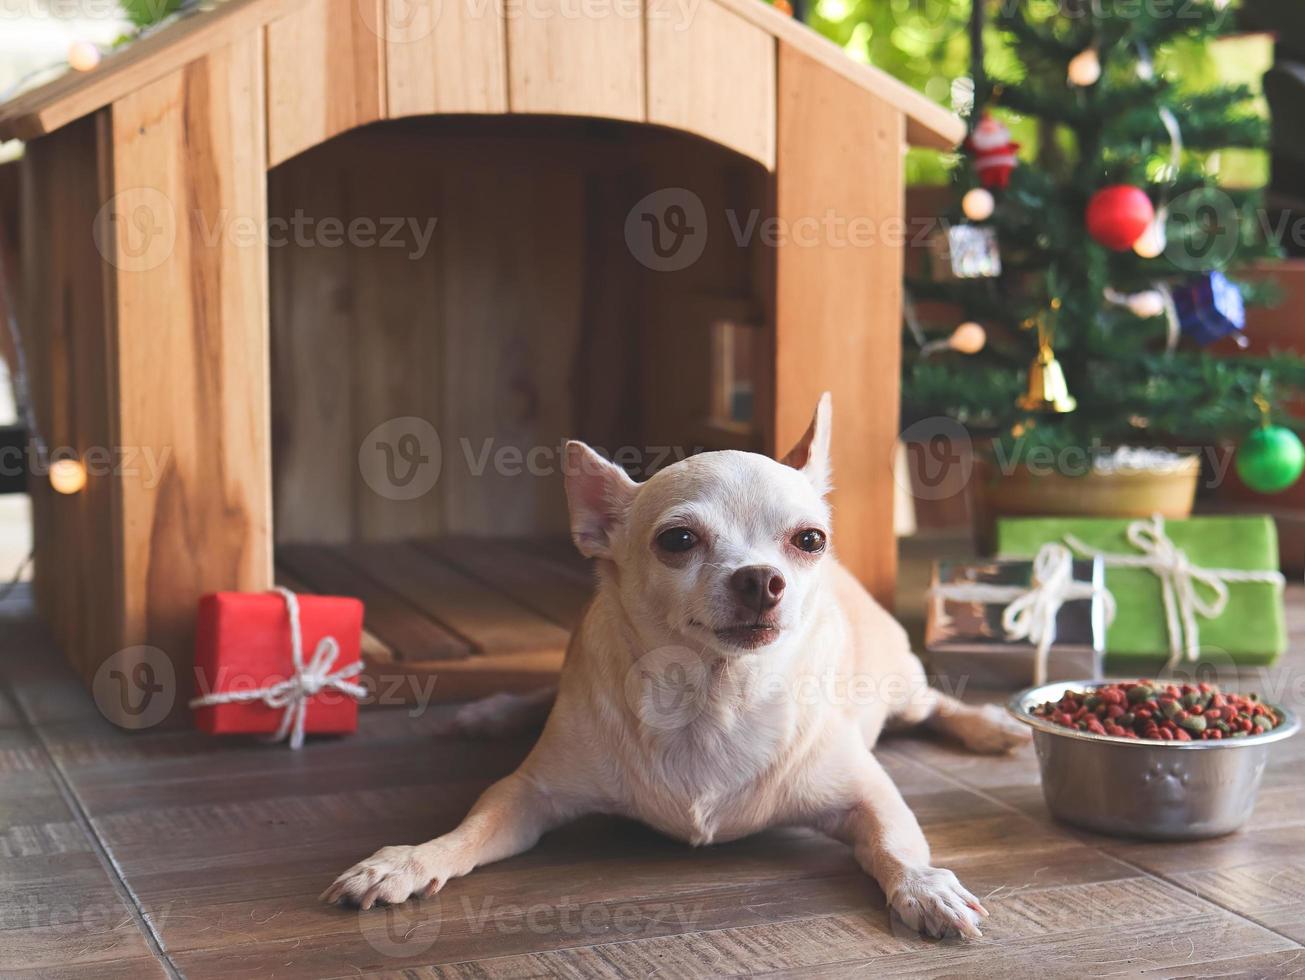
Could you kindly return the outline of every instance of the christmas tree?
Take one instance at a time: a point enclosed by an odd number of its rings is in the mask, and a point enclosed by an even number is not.
[[[931,341],[910,316],[903,390],[906,419],[946,414],[1005,443],[1004,458],[1017,459],[1035,445],[1109,450],[1124,446],[1200,446],[1226,440],[1262,442],[1269,421],[1293,426],[1282,407],[1305,387],[1305,362],[1294,356],[1213,356],[1204,346],[1226,336],[1241,337],[1245,304],[1270,298],[1237,276],[1248,262],[1276,254],[1265,232],[1259,191],[1219,186],[1221,150],[1264,147],[1269,131],[1250,88],[1225,85],[1192,90],[1173,55],[1234,32],[1235,10],[1218,1],[1062,0],[1059,4],[1010,0],[987,6],[975,0],[972,61],[973,101],[966,152],[954,172],[956,205],[946,217],[945,249],[907,289],[915,304],[941,300],[962,314]],[[999,71],[984,70],[984,33],[1001,36],[1015,56]],[[1012,144],[1004,121],[1036,119],[1036,148]],[[1300,447],[1293,433],[1274,428],[1272,445]]]

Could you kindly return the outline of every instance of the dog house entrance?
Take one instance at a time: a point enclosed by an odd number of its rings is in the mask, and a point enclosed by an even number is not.
[[[585,438],[641,478],[685,453],[718,448],[762,449],[765,437],[752,422],[769,386],[765,363],[770,255],[746,233],[764,220],[769,178],[762,166],[693,136],[623,123],[536,117],[439,117],[380,124],[346,134],[284,163],[269,174],[274,506],[278,576],[297,589],[358,596],[367,603],[368,657],[441,673],[441,685],[464,674],[487,687],[529,681],[557,669],[569,633],[590,593],[591,572],[568,542],[561,448],[566,437]]]

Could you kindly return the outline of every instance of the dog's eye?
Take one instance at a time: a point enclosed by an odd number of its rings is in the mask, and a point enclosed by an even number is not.
[[[826,543],[826,536],[822,531],[809,528],[798,532],[791,538],[793,546],[804,552],[815,554],[824,550]]]
[[[659,547],[668,552],[675,553],[685,552],[693,548],[698,540],[697,534],[685,527],[673,527],[660,533],[656,539]]]

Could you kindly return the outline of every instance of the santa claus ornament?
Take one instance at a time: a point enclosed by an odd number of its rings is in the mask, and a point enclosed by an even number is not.
[[[966,141],[965,146],[973,157],[975,170],[983,187],[1003,189],[1008,186],[1011,173],[1018,164],[1017,152],[1021,146],[1011,140],[1009,128],[986,112]]]

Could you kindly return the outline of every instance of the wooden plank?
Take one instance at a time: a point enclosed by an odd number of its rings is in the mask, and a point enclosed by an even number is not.
[[[164,461],[160,472],[124,473],[118,482],[120,646],[151,644],[173,659],[180,684],[189,683],[196,601],[203,593],[221,590],[261,591],[272,583],[266,252],[258,235],[266,221],[262,35],[256,32],[124,97],[112,111],[113,187],[108,238],[116,268],[117,374],[121,444]]]
[[[287,159],[338,134],[386,116],[384,45],[376,29],[383,0],[311,0],[266,26],[267,66],[267,119],[268,167],[273,167]]]
[[[117,625],[112,497],[114,468],[121,463],[110,389],[112,312],[106,304],[106,270],[92,231],[105,196],[100,166],[103,151],[96,119],[88,118],[28,147],[23,163],[23,244],[25,281],[21,291],[26,307],[19,317],[29,358],[29,378],[37,420],[52,453],[77,456],[87,468],[87,486],[72,497],[53,492],[43,469],[35,469],[30,482],[36,550],[35,588],[43,612],[77,670],[89,681],[105,657],[113,652]]]
[[[65,253],[58,250],[53,236],[56,226],[47,218],[56,206],[52,179],[57,153],[52,152],[71,138],[33,143],[23,157],[21,249],[24,256],[23,281],[19,291],[18,320],[26,353],[32,409],[51,440],[70,436],[66,409],[68,384],[67,319],[59,314],[58,306],[68,292],[59,279],[58,264]],[[37,556],[32,571],[32,586],[36,602],[66,656],[74,656],[68,633],[72,621],[64,614],[70,581],[57,575],[68,549],[66,541],[73,532],[73,504],[54,493],[46,477],[29,469],[33,545]]]
[[[771,171],[775,165],[775,40],[769,33],[709,0],[699,5],[686,25],[659,4],[649,9],[646,22],[647,41],[648,122],[694,133],[751,157]]]
[[[563,0],[539,0],[551,6],[532,5],[529,15],[509,18],[511,111],[575,113],[638,119],[643,108],[641,58],[642,37],[638,20],[623,6],[601,8],[594,17],[576,19],[574,4],[558,10]],[[32,139],[91,113],[296,9],[305,0],[228,0],[213,11],[185,19],[114,54],[92,74],[69,73],[0,106],[0,139]],[[755,0],[707,0],[724,7],[896,107],[907,117],[907,135],[913,145],[950,150],[964,137],[964,124],[950,112],[882,71],[852,60],[841,49],[805,26]],[[412,9],[404,0],[387,0],[398,6],[386,24],[405,25]],[[459,42],[484,56],[485,49],[464,34],[449,44],[457,63]],[[630,65],[629,75],[607,70],[594,71],[596,61]],[[499,6],[467,4],[465,9],[486,22],[485,9]],[[469,60],[458,71],[475,71],[475,60]],[[467,17],[460,4],[451,16]],[[450,71],[440,67],[437,75],[446,79]],[[446,4],[441,24],[453,5]],[[430,26],[431,18],[413,20]],[[414,61],[425,57],[413,49]],[[619,36],[619,46],[608,42]]]
[[[581,581],[593,583],[595,574],[594,561],[586,558],[578,552],[574,543],[568,535],[547,536],[513,539],[513,545],[545,558],[558,567],[561,572],[568,574]]]
[[[641,437],[648,456],[643,474],[703,449],[765,450],[759,420],[729,432],[709,424],[712,416],[712,324],[747,310],[749,319],[763,320],[770,280],[760,273],[761,254],[775,251],[759,226],[770,213],[770,177],[762,167],[717,145],[667,134],[645,153],[650,213],[656,221],[669,222],[670,208],[679,207],[688,215],[688,227],[704,229],[682,239],[669,268],[645,268],[644,308],[641,312],[639,369]],[[769,355],[768,342],[754,345]],[[766,379],[756,377],[753,385],[762,386]]]
[[[385,7],[385,21],[380,32],[387,49],[387,82],[390,117],[446,113],[499,113],[507,111],[506,50],[506,27],[503,4],[422,0],[379,0]]]
[[[912,146],[942,150],[953,150],[965,136],[965,124],[955,115],[923,94],[881,70],[854,60],[833,42],[769,4],[743,0],[705,0],[724,8],[773,35],[782,47],[804,54],[812,61],[847,80],[864,92],[871,93],[905,117],[905,139]],[[822,142],[839,129],[824,131]],[[781,73],[778,84],[786,84]],[[798,97],[801,93],[789,93],[788,97]]]
[[[481,536],[446,536],[414,542],[418,547],[568,630],[574,629],[594,592],[593,578],[578,578],[562,570],[563,566],[518,546],[515,541]]]
[[[428,697],[431,703],[443,703],[472,701],[502,693],[525,693],[555,684],[564,661],[564,650],[549,650],[501,653],[492,656],[455,660],[400,661],[384,662],[367,657],[363,677],[369,689],[381,692],[392,691],[408,696],[408,703],[416,703],[416,696]],[[405,684],[395,684],[397,679],[411,680]]]
[[[577,6],[565,0],[533,0],[527,13],[507,18],[509,108],[511,112],[582,115],[638,121],[645,120],[645,81],[642,18],[643,3]]]
[[[583,206],[585,215],[583,266],[585,273],[577,362],[571,378],[575,424],[570,436],[609,450],[636,442],[639,431],[640,394],[632,379],[637,378],[641,320],[645,309],[644,292],[652,286],[625,240],[625,217],[633,203],[642,197],[638,176],[627,167],[598,167],[585,181]]]
[[[892,231],[904,214],[904,186],[899,160],[905,119],[897,107],[862,90],[801,50],[781,43],[779,58],[778,168],[776,179],[776,218],[789,235],[777,249],[773,414],[768,430],[772,451],[784,453],[807,428],[821,391],[833,392],[834,543],[841,560],[883,604],[892,604],[896,566],[892,463],[898,429],[902,250]],[[874,180],[865,178],[866,160],[882,161]],[[809,242],[798,231],[813,225],[820,229]]]
[[[275,539],[278,544],[300,541],[322,543],[351,540],[357,530],[358,450],[354,428],[356,303],[350,249],[288,246],[269,248],[269,264],[273,494]],[[341,207],[348,198],[348,175],[339,167],[334,146],[314,150],[275,169],[268,176],[270,221],[289,223],[298,214],[317,222],[330,217],[342,217]]]
[[[347,248],[354,320],[349,375],[353,389],[352,435],[355,496],[355,537],[364,540],[397,540],[442,530],[445,467],[451,469],[455,446],[442,446],[444,386],[433,380],[463,372],[467,367],[448,360],[446,314],[440,303],[450,242],[446,233],[443,206],[445,165],[436,140],[421,139],[390,155],[383,164],[376,163],[377,145],[360,138],[348,146],[344,192],[338,206],[343,213],[373,218],[380,229],[397,215],[406,219],[399,247],[353,247]]]
[[[165,976],[160,969],[151,970],[148,943],[121,886],[115,887],[110,871],[96,859],[91,827],[77,821],[38,737],[15,724],[0,731],[0,807],[6,815],[0,834],[0,967],[3,977],[124,977],[117,965],[130,960],[138,978]],[[45,649],[38,654],[57,660],[55,650]],[[70,676],[64,671],[61,676],[66,686]],[[11,657],[19,652],[11,646],[8,652]],[[7,639],[18,631],[5,631]]]
[[[18,314],[20,301],[18,296],[22,275],[19,258],[21,244],[19,234],[19,218],[21,195],[21,160],[12,160],[0,165],[0,265],[6,278],[5,288],[0,288],[0,324],[7,323],[9,316]],[[0,358],[11,366],[17,361],[9,329],[0,329]]]
[[[368,629],[364,628],[361,633],[360,650],[363,657],[369,661],[383,664],[387,664],[395,660],[395,654],[392,648]],[[276,585],[302,595],[321,594],[278,564],[275,572],[275,581]]]
[[[351,563],[343,561],[329,547],[310,545],[281,546],[277,552],[277,563],[319,594],[351,596],[364,602],[364,620],[366,628],[391,650],[394,658],[405,661],[445,660],[469,656],[473,652],[470,643],[441,626],[398,595],[361,572]]]
[[[88,73],[68,72],[50,82],[23,93],[0,107],[0,141],[11,139],[32,140],[90,114],[167,77],[211,53],[260,31],[264,25],[296,9],[305,0],[228,0],[211,10],[180,20],[108,55],[95,71]]]
[[[564,650],[568,640],[567,631],[487,585],[472,578],[407,544],[406,543],[362,543],[332,548],[339,557],[405,599],[427,615],[472,643],[478,652],[486,654]]]
[[[583,263],[583,170],[594,165],[583,144],[568,146],[551,134],[485,138],[397,128],[348,136],[289,161],[270,174],[272,214],[286,222],[299,212],[311,219],[371,220],[387,237],[396,216],[404,221],[397,248],[346,242],[339,246],[271,249],[274,454],[277,541],[325,543],[352,540],[399,540],[452,530],[480,533],[534,533],[567,528],[559,446],[577,430],[577,409],[565,393],[575,374],[586,281],[595,275]],[[420,458],[410,456],[413,436]]]
[[[442,348],[440,384],[430,386],[440,395],[439,430],[444,449],[438,489],[444,529],[469,533],[515,535],[561,532],[568,528],[560,447],[576,430],[575,406],[566,395],[577,361],[587,274],[584,264],[584,149],[553,153],[547,139],[538,153],[533,135],[501,141],[468,142],[454,165],[442,168],[443,200],[438,234],[443,252],[439,275]]]

